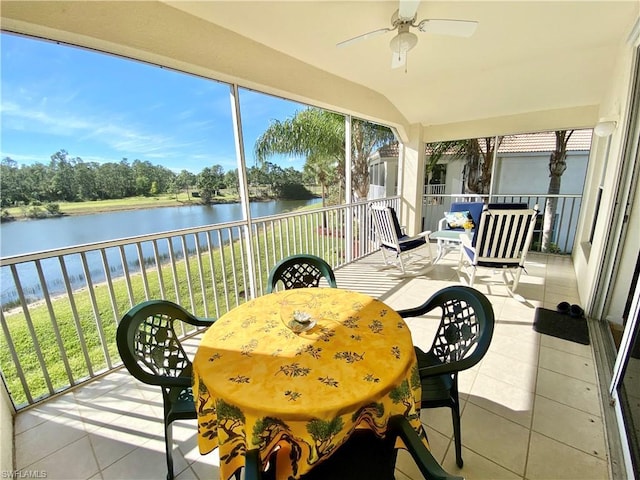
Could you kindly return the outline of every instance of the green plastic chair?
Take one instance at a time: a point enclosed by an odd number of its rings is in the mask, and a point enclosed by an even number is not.
[[[116,334],[117,347],[124,365],[132,376],[146,384],[161,386],[164,410],[164,426],[167,469],[167,480],[174,479],[172,451],[173,447],[172,434],[172,422],[176,420],[193,419],[197,418],[192,389],[192,364],[179,340],[179,334],[176,330],[181,322],[198,327],[210,327],[216,320],[196,317],[175,303],[164,300],[151,300],[136,305],[123,316],[118,326]]]
[[[368,429],[358,429],[353,432],[345,443],[306,474],[298,478],[304,480],[393,480],[397,456],[396,439],[400,437],[426,480],[462,480],[462,477],[453,476],[444,471],[403,415],[396,415],[389,419],[387,434],[381,439]],[[246,452],[245,480],[275,480],[275,454],[270,460],[268,468],[264,472],[261,468],[259,453],[256,449]]]
[[[452,412],[457,465],[462,469],[460,414],[458,386],[458,372],[471,368],[481,360],[490,346],[494,328],[494,311],[487,297],[479,291],[467,286],[450,286],[438,291],[422,305],[415,308],[398,311],[402,318],[418,317],[437,309],[441,309],[441,319],[439,327],[430,349],[425,352],[419,346],[415,346],[422,388],[421,408],[450,407]]]
[[[270,272],[267,283],[267,294],[274,291],[279,282],[281,282],[285,290],[310,287],[318,287],[321,279],[325,278],[330,287],[337,288],[336,278],[330,265],[324,260],[318,256],[307,254],[298,254],[284,258],[274,266]]]

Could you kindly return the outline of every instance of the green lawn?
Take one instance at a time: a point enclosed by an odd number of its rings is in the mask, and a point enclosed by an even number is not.
[[[60,213],[67,215],[75,215],[96,213],[121,210],[142,209],[146,209],[156,207],[168,207],[173,206],[196,205],[201,204],[200,199],[192,197],[185,192],[182,192],[176,195],[162,194],[164,195],[131,197],[122,199],[89,201],[79,202],[58,202]],[[12,217],[18,219],[27,218],[27,212],[33,207],[28,206],[24,207],[13,207],[3,208],[2,211],[7,213]],[[230,190],[226,192],[223,190],[221,195],[212,199],[213,203],[222,203],[239,202],[239,197]],[[309,186],[309,190],[319,195],[318,187]],[[38,207],[42,212],[46,211],[44,206]]]
[[[113,279],[114,310],[110,291],[106,283],[95,285],[91,292],[86,289],[73,292],[72,297],[64,296],[51,300],[51,316],[45,303],[29,305],[27,314],[20,309],[4,313],[6,324],[29,390],[34,398],[47,395],[49,391],[42,370],[47,372],[54,390],[64,389],[71,383],[77,383],[90,376],[90,367],[94,374],[121,362],[115,343],[115,333],[119,319],[131,306],[125,278]],[[195,254],[175,261],[176,282],[170,262],[158,267],[154,265],[145,266],[149,298],[161,298],[160,277],[163,281],[166,298],[181,304],[197,315],[204,316],[204,297],[208,302],[210,316],[218,316],[246,300],[245,276],[240,266],[241,244],[237,241],[214,250],[212,259],[208,252],[201,254],[199,263]],[[330,238],[320,235],[310,222],[301,225],[292,217],[281,223],[277,223],[253,238],[258,281],[265,285],[268,274],[266,257],[273,264],[274,252],[295,251],[296,247],[305,251],[323,251],[342,256],[342,243],[337,248]],[[27,400],[5,337],[0,334],[0,367],[16,405],[26,404]],[[143,276],[139,273],[130,276],[134,304],[144,301],[146,297]],[[301,248],[300,239],[312,239],[315,249],[309,244]],[[71,382],[64,362],[65,356],[68,360]],[[88,360],[81,345],[87,344]],[[32,331],[38,340],[36,345],[32,340]],[[195,307],[191,309],[191,297]],[[219,310],[215,311],[216,300]],[[237,300],[234,291],[239,292]],[[177,284],[178,292],[173,289]]]
[[[74,215],[96,213],[121,210],[142,209],[157,207],[180,206],[192,204],[200,204],[200,200],[197,198],[188,197],[186,193],[181,193],[177,195],[167,195],[130,197],[124,199],[104,200],[80,202],[59,202],[60,212],[67,215]],[[14,218],[24,218],[26,212],[32,207],[12,207],[2,209],[7,212]],[[226,202],[237,201],[237,196],[221,196],[214,199],[215,201]],[[43,205],[40,209],[44,210]]]

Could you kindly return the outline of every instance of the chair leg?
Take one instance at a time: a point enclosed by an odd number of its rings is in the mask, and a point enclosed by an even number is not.
[[[402,255],[400,254],[398,254],[398,260],[399,264],[402,274],[405,274],[405,269],[404,264],[402,260]]]
[[[380,247],[383,258],[383,261],[385,265],[389,265],[390,263],[388,259],[387,260],[387,255],[384,247]]]
[[[473,287],[476,273],[477,270],[475,266],[471,265],[472,271],[470,275],[470,279],[469,286],[472,287]]]
[[[461,245],[459,253],[458,266],[458,271],[461,271],[463,267],[464,265],[465,267],[465,258],[464,253],[462,249],[463,248]]]
[[[431,245],[430,245],[428,236],[427,235],[426,240],[425,248],[427,249],[427,256],[430,264],[433,265],[434,263],[434,258],[431,251]]]
[[[172,451],[173,446],[172,433],[172,423],[165,420],[165,445],[166,453],[167,469],[168,471],[167,476],[167,480],[173,480],[174,476],[173,464]]]
[[[437,243],[437,252],[435,260],[433,262],[434,264],[441,260],[444,255],[444,242],[438,238]]]
[[[514,293],[518,286],[521,273],[522,273],[522,268],[520,267],[518,267],[516,271],[513,275],[513,278],[512,293],[513,291]]]
[[[457,398],[451,406],[453,426],[454,434],[454,438],[456,458],[456,463],[459,468],[463,467],[462,451],[461,446],[461,432],[460,419],[459,404]]]

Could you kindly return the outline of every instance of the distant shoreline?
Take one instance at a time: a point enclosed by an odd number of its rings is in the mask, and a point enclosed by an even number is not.
[[[196,201],[176,201],[172,202],[163,202],[156,204],[141,204],[125,206],[107,207],[88,210],[83,210],[68,212],[62,212],[61,216],[74,216],[91,214],[96,213],[106,213],[116,211],[137,210],[170,207],[179,207],[202,206],[206,204]],[[239,203],[240,199],[218,200],[211,201],[208,205]],[[269,201],[267,200],[253,199],[250,201]]]
[[[11,214],[11,218],[2,217],[2,223],[6,223],[18,221],[28,221],[44,219],[105,213],[120,211],[124,211],[171,207],[205,206],[202,202],[193,200],[177,200],[174,198],[164,198],[135,197],[116,202],[112,202],[108,204],[93,202],[61,203],[60,214],[56,215],[46,214],[42,205],[43,216],[31,217],[24,215],[22,207],[15,207],[4,209]],[[214,198],[208,205],[239,203],[241,198],[235,196],[226,198]],[[274,201],[279,199],[267,197],[251,197],[250,202],[261,202]],[[140,198],[144,201],[135,201]]]
[[[42,216],[32,217],[26,216],[22,214],[18,216],[14,216],[10,219],[3,218],[1,222],[6,223],[11,222],[34,221],[44,219],[67,217],[106,213],[112,212],[138,210],[171,207],[182,207],[199,205],[203,205],[202,203],[193,201],[191,202],[180,202],[180,201],[166,202],[162,201],[155,204],[150,203],[116,206],[99,206],[96,208],[89,208],[85,209],[81,208],[67,211],[61,211],[60,214],[43,214]],[[209,204],[215,204],[238,203],[234,201],[216,201]],[[79,202],[82,203],[94,203],[92,202]]]

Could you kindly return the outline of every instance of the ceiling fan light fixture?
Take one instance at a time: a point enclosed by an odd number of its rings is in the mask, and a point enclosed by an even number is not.
[[[390,43],[390,47],[393,52],[398,53],[405,53],[415,47],[418,41],[418,37],[414,34],[410,32],[405,31],[399,33],[391,39]]]

